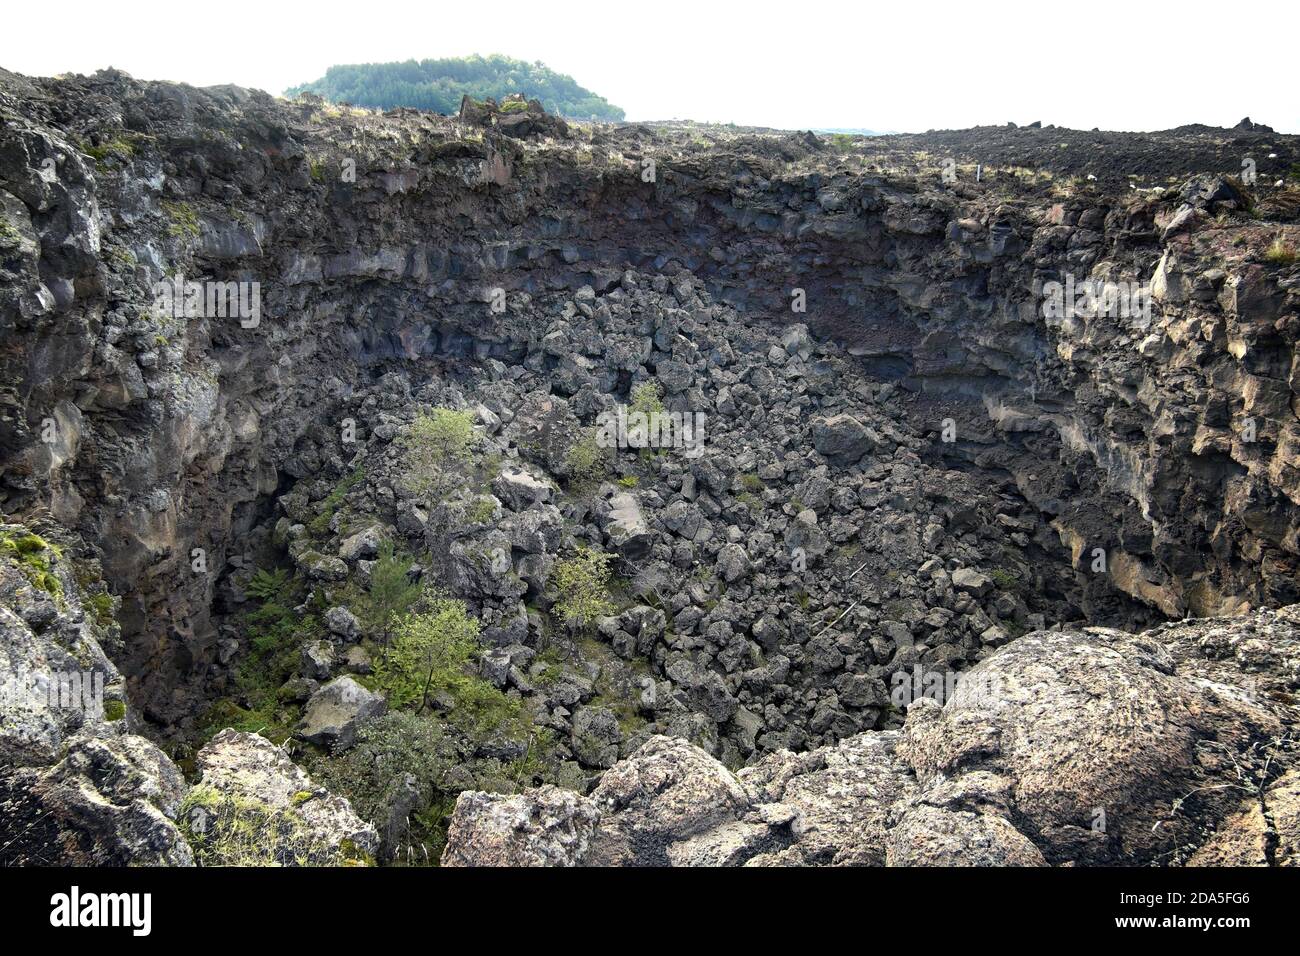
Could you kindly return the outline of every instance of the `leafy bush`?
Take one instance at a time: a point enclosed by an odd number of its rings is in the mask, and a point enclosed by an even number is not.
[[[615,607],[609,597],[610,573],[609,569],[610,555],[587,547],[581,547],[574,557],[560,562],[555,566],[554,579],[560,596],[554,608],[560,617],[573,629],[586,630],[597,620],[612,613]]]
[[[499,102],[512,93],[540,100],[549,112],[584,120],[621,121],[625,112],[577,84],[572,77],[552,71],[540,62],[531,63],[499,55],[369,64],[337,65],[330,67],[321,79],[290,88],[285,95],[291,97],[309,91],[331,101],[382,109],[406,106],[449,114],[457,112],[464,94],[479,100],[491,97]]]
[[[476,730],[494,727],[518,715],[519,705],[481,677],[468,672],[469,662],[476,651],[480,626],[478,620],[469,615],[463,601],[439,598],[430,602],[428,609],[406,613],[396,622],[391,650],[376,666],[377,683],[384,690],[391,707],[418,705],[416,713],[422,712],[436,696],[445,696],[451,699],[451,719],[461,727]]]
[[[407,455],[408,476],[406,480],[408,488],[416,494],[438,494],[448,485],[443,470],[452,462],[467,461],[475,437],[473,429],[474,412],[454,410],[440,407],[427,412],[420,412],[400,441]]]
[[[595,432],[591,431],[576,440],[568,449],[565,456],[565,462],[570,484],[583,484],[601,480],[608,472],[608,463],[605,451],[599,444]]]

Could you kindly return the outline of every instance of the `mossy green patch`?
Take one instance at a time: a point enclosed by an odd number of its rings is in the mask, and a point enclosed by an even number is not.
[[[64,595],[62,583],[53,570],[53,562],[62,556],[61,549],[33,533],[24,531],[11,532],[0,532],[0,556],[14,560],[32,585],[61,601]]]
[[[164,200],[161,205],[164,214],[169,221],[168,234],[174,238],[184,240],[191,240],[197,238],[200,232],[198,216],[194,209],[189,203],[168,201]]]

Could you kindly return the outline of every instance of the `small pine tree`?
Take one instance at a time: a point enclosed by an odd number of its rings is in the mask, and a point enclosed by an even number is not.
[[[660,388],[657,382],[652,380],[641,383],[632,390],[628,413],[642,413],[648,416],[665,411],[665,407],[662,402]]]
[[[397,552],[391,541],[385,541],[381,546],[371,570],[368,594],[360,606],[362,622],[371,632],[378,635],[386,655],[395,620],[408,611],[419,601],[424,589],[421,583],[411,581],[409,576],[412,560],[408,554]]]

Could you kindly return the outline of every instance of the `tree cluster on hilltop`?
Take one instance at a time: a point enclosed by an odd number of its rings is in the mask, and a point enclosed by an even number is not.
[[[600,96],[578,85],[572,77],[553,71],[539,61],[530,63],[501,55],[331,66],[321,79],[290,88],[285,94],[291,97],[310,91],[330,101],[383,109],[409,107],[451,114],[458,110],[464,93],[480,100],[489,97],[499,100],[512,93],[521,93],[526,97],[539,99],[548,112],[575,119],[610,121],[622,121],[625,112]]]

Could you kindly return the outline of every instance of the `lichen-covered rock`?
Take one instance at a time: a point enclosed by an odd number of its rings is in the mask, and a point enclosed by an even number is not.
[[[840,743],[802,754],[780,751],[741,771],[738,777],[760,804],[779,804],[795,814],[792,824],[797,838],[779,851],[750,859],[750,865],[885,865],[889,808],[912,794],[916,782],[894,753],[900,734],[893,732],[854,736]]]
[[[66,743],[62,759],[43,771],[29,766],[0,773],[0,832],[6,835],[0,846],[0,865],[85,866],[192,866],[192,851],[174,822],[186,789],[180,770],[154,744],[136,735],[74,737]]]
[[[471,791],[462,792],[458,798],[448,833],[448,842],[441,861],[442,866],[573,866],[583,860],[600,814],[591,801],[571,791],[549,785],[523,794],[511,796]]]
[[[307,705],[303,718],[296,730],[298,736],[309,742],[339,750],[348,749],[355,741],[358,727],[367,720],[380,716],[387,710],[384,696],[367,689],[347,675],[330,681],[313,694]]]
[[[1220,757],[1228,752],[1248,761],[1251,742],[1281,730],[1272,714],[1209,687],[1198,686],[1176,675],[1170,654],[1150,638],[1094,628],[1084,632],[1035,632],[1015,641],[978,665],[942,709],[927,699],[911,705],[901,751],[923,790],[941,779],[979,772],[1006,779],[1014,787],[1013,818],[1028,831],[1049,861],[1076,860],[1081,862],[1148,861],[1194,838],[1198,823],[1182,802],[1193,790],[1203,790],[1197,813],[1222,814],[1225,790],[1204,788],[1230,776]]]
[[[227,729],[220,732],[200,750],[195,760],[202,779],[187,796],[179,814],[201,863],[223,865],[321,865],[368,861],[379,846],[375,828],[357,817],[348,801],[321,788],[279,748],[261,736]]]
[[[1002,817],[962,810],[954,811],[921,804],[906,812],[899,823],[889,831],[886,866],[1043,866],[1046,862],[1037,847]]]

